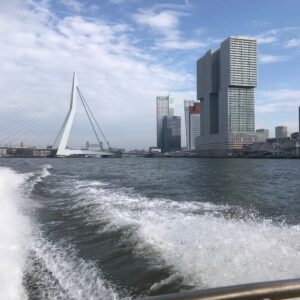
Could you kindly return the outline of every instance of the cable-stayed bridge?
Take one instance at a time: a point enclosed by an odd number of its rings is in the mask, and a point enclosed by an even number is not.
[[[52,156],[61,157],[80,156],[108,157],[117,154],[112,151],[109,143],[96,119],[94,114],[82,93],[78,85],[76,73],[74,73],[73,77],[69,110],[59,130],[54,142],[47,142],[47,149],[51,149]],[[0,148],[14,148],[21,151],[29,148],[34,149],[38,147],[34,146],[28,147],[23,145],[23,140],[28,145],[32,144],[43,138],[51,136],[50,132],[51,130],[53,135],[53,128],[57,126],[57,118],[47,118],[47,122],[41,113],[37,110],[34,114],[28,109],[12,105],[0,111]],[[71,148],[69,139],[72,128],[79,103],[81,103],[84,112],[88,120],[90,129],[91,129],[99,147],[94,150],[88,149],[83,149]],[[16,146],[17,140],[21,142]],[[77,98],[81,101],[77,103]],[[46,147],[41,148],[46,149]]]
[[[75,156],[79,155],[84,156],[110,156],[114,154],[110,150],[110,146],[108,141],[102,131],[93,113],[78,86],[76,73],[74,73],[73,78],[71,96],[70,107],[66,117],[58,134],[53,144],[55,145],[57,141],[59,141],[56,156],[59,157]],[[84,149],[70,149],[67,145],[76,112],[77,104],[77,94],[79,95],[80,99],[88,118],[96,138],[99,144],[99,151]],[[100,133],[108,147],[108,151],[104,151],[101,141],[99,137]]]

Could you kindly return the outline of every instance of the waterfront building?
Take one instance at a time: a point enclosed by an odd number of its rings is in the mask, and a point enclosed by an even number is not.
[[[284,138],[288,137],[287,127],[285,126],[279,126],[275,127],[275,137],[278,138]]]
[[[161,153],[161,149],[156,147],[149,147],[149,153]]]
[[[256,132],[257,133],[259,134],[259,141],[262,142],[266,141],[267,138],[268,140],[269,136],[269,130],[267,129],[257,129]]]
[[[291,138],[292,140],[299,139],[300,141],[300,132],[295,132],[291,134]]]
[[[167,116],[174,116],[174,100],[172,96],[168,95],[169,96],[158,96],[156,99],[156,109],[157,129],[157,146],[158,148],[162,148],[163,144],[163,128],[164,118]]]
[[[293,156],[300,156],[300,136],[294,135],[293,139],[288,137],[282,138],[270,138],[263,142],[258,142],[248,145],[244,145],[244,154],[251,156],[282,156],[286,157]]]
[[[46,149],[41,148],[41,149],[34,148],[33,150],[32,148],[32,156],[35,157],[49,157],[51,153],[51,149],[46,148]]]
[[[197,141],[197,150],[222,154],[236,149],[241,150],[244,144],[254,143],[258,141],[258,136],[255,132],[254,99],[254,89],[257,84],[257,49],[256,40],[243,37],[229,37],[221,43],[220,49],[214,50],[210,50],[197,61],[197,97],[200,101],[201,113],[201,134]]]
[[[179,116],[165,116],[163,122],[163,144],[161,149],[163,153],[167,152],[180,151],[181,149],[181,117]]]
[[[189,100],[185,100],[184,103],[185,121],[186,133],[186,137],[187,149],[190,150],[195,150],[195,144],[196,138],[200,136],[200,101]]]
[[[0,147],[0,157],[7,156],[7,147]]]
[[[300,134],[300,107],[299,105],[298,112],[298,120],[299,126],[298,131]]]

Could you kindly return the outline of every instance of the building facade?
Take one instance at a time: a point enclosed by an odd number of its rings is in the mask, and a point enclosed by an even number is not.
[[[195,150],[195,144],[196,138],[200,136],[200,103],[199,101],[189,100],[185,100],[184,103],[185,121],[186,133],[186,137],[187,149],[190,150]]]
[[[164,118],[167,116],[174,116],[174,98],[169,95],[167,96],[158,96],[156,99],[156,106],[157,136],[157,147],[162,149],[163,145],[163,128]]]
[[[300,157],[300,136],[296,135],[295,134],[293,138],[285,137],[287,138],[269,138],[264,142],[260,142],[247,145],[244,145],[244,153],[251,156],[282,156],[286,157],[293,156]]]
[[[259,142],[263,142],[266,141],[267,138],[268,140],[269,136],[269,130],[267,129],[257,129],[256,132],[257,133],[260,135]]]
[[[163,122],[163,140],[162,151],[163,153],[167,152],[180,151],[181,149],[181,117],[179,116],[165,116]]]
[[[278,126],[276,127],[275,128],[275,137],[278,138],[284,138],[288,137],[288,133],[287,128],[286,126]]]
[[[7,156],[7,147],[0,147],[0,157]]]
[[[201,134],[199,139],[197,139],[197,149],[206,151],[215,150],[226,151],[234,149],[242,149],[244,144],[251,143],[258,141],[258,136],[255,132],[254,97],[254,89],[257,84],[257,49],[256,40],[242,37],[230,37],[221,43],[221,47],[217,50],[210,50],[202,57],[197,62],[197,97],[200,101],[201,113]]]
[[[300,134],[300,107],[299,105],[298,112],[298,120],[299,126],[298,131]]]

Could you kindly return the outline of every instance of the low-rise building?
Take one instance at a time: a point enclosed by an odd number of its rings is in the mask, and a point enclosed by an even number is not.
[[[7,155],[7,147],[0,147],[0,157],[8,156]]]
[[[243,149],[245,154],[255,156],[300,156],[300,138],[290,139],[292,138],[287,137],[285,138],[270,138],[265,141],[267,142],[261,142],[255,143],[248,145],[244,145]]]
[[[49,157],[51,153],[51,149],[40,149],[36,148],[38,149],[32,149],[32,156],[35,157]]]

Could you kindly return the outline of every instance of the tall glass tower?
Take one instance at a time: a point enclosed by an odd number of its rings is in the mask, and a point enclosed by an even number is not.
[[[202,57],[197,62],[197,97],[200,101],[201,111],[201,134],[198,145],[199,150],[222,150],[241,149],[244,144],[256,142],[258,137],[255,131],[254,100],[254,89],[257,84],[257,49],[256,40],[237,36],[239,37],[230,37],[221,43],[221,47],[217,50],[210,50]]]
[[[179,116],[165,116],[163,122],[163,141],[162,148],[161,148],[163,153],[167,152],[176,151],[180,151],[181,149],[181,117]]]
[[[168,95],[169,96],[158,96],[156,99],[156,108],[157,128],[157,147],[162,149],[163,145],[163,129],[164,117],[169,116],[174,116],[174,100],[172,96]]]
[[[199,101],[189,100],[185,100],[184,103],[185,123],[186,133],[186,137],[187,149],[190,150],[195,150],[195,144],[196,138],[200,136],[200,103]]]

